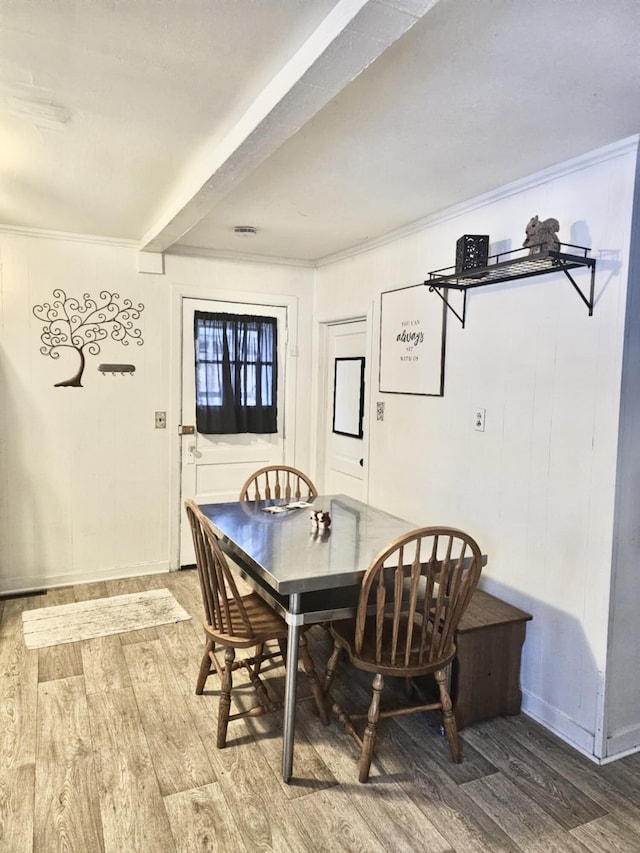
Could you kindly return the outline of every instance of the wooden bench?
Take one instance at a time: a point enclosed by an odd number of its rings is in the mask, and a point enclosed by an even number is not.
[[[451,680],[451,693],[457,725],[460,730],[470,722],[507,714],[514,715],[521,711],[520,673],[521,651],[525,636],[526,622],[532,619],[531,615],[481,590],[476,590],[456,632],[457,656],[452,665]]]

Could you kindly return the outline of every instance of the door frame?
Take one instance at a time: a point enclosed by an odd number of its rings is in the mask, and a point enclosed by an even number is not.
[[[314,415],[314,422],[318,425],[313,439],[312,456],[316,461],[316,477],[321,493],[324,489],[326,470],[326,434],[332,425],[333,393],[328,368],[330,332],[331,327],[364,321],[366,327],[365,338],[365,408],[368,433],[364,444],[365,474],[363,478],[363,498],[366,503],[368,499],[370,481],[369,470],[372,394],[371,376],[372,372],[372,353],[373,347],[372,324],[374,308],[373,302],[366,313],[324,320],[317,323],[318,337],[318,351],[316,381],[317,385],[315,397],[317,408]]]
[[[285,368],[286,381],[283,438],[285,464],[294,464],[296,449],[296,435],[297,415],[295,401],[297,384],[298,296],[260,293],[199,285],[176,284],[171,290],[170,315],[169,367],[170,379],[170,406],[167,415],[167,428],[171,431],[170,450],[169,548],[169,567],[171,571],[180,569],[181,492],[182,482],[182,438],[177,431],[182,421],[182,321],[183,299],[195,299],[255,305],[282,307],[286,309],[288,333],[286,337]]]

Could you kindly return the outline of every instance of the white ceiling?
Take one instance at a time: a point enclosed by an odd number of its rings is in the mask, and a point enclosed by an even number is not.
[[[0,225],[128,240],[149,251],[196,249],[316,261],[385,234],[466,199],[640,131],[640,0],[240,0],[0,0]],[[255,225],[258,235],[249,241],[233,234],[234,225]]]

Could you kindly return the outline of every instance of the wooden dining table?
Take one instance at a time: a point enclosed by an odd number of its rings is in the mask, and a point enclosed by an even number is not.
[[[285,683],[282,776],[285,782],[291,781],[293,764],[297,675],[300,630],[304,625],[354,616],[362,576],[374,557],[393,540],[417,525],[345,495],[322,495],[299,502],[295,500],[272,500],[203,504],[199,507],[211,523],[223,549],[236,565],[242,577],[282,615],[288,626],[286,679]],[[331,520],[330,527],[315,527],[310,516],[311,509],[329,512]],[[281,512],[271,512],[274,506],[285,507]]]

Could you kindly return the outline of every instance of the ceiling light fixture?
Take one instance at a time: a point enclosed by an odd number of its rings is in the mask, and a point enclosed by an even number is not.
[[[254,237],[257,233],[257,229],[252,226],[239,226],[234,226],[234,233],[239,236],[244,237]]]

